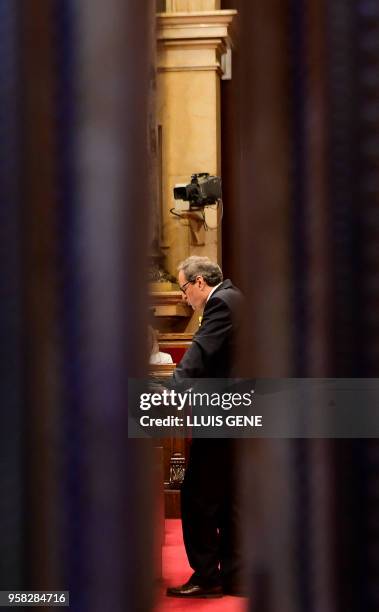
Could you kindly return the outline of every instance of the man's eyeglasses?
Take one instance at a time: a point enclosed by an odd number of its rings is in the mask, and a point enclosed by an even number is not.
[[[186,288],[188,284],[192,284],[195,282],[190,280],[191,281],[187,281],[183,286],[179,286],[180,289],[185,295],[186,293],[185,287]]]

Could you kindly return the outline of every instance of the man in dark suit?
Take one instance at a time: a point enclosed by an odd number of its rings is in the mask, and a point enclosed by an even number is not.
[[[182,523],[184,542],[189,562],[194,572],[186,584],[167,589],[167,595],[175,597],[220,597],[224,594],[238,594],[241,587],[241,559],[238,541],[239,512],[236,491],[237,478],[233,439],[196,439],[192,441],[189,460],[181,492]],[[193,339],[192,344],[175,370],[172,383],[178,388],[185,387],[187,379],[210,378],[230,378],[233,373],[233,362],[238,330],[241,321],[242,295],[229,279],[224,281],[220,267],[208,258],[192,256],[179,265],[178,281],[185,301],[195,310],[203,309],[201,324]]]

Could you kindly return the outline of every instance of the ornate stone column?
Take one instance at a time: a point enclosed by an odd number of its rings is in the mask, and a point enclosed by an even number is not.
[[[221,174],[220,109],[220,82],[223,77],[231,78],[230,66],[232,42],[232,26],[236,10],[218,10],[220,2],[172,0],[166,3],[166,12],[158,14],[157,34],[158,38],[157,116],[159,129],[161,186],[161,213],[162,219],[161,246],[166,254],[166,268],[175,275],[177,263],[190,254],[205,254],[220,262],[221,244],[220,211],[213,207],[205,209],[205,219],[208,231],[204,230],[199,213],[186,213],[180,218],[171,214],[170,210],[178,204],[173,198],[173,186],[178,183],[188,183],[192,173],[205,172],[217,175]]]

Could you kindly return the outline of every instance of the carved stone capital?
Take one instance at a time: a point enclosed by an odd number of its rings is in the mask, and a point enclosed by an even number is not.
[[[231,77],[230,64],[230,51],[233,46],[234,31],[233,24],[237,11],[233,10],[222,10],[218,11],[177,12],[169,13],[159,13],[157,19],[158,59],[158,71],[167,71],[215,70],[222,77]]]

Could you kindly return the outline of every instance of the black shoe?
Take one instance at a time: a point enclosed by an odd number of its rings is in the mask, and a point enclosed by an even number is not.
[[[206,587],[200,586],[189,581],[181,586],[175,587],[171,587],[167,589],[166,595],[171,597],[190,598],[219,598],[223,596],[222,586]]]

